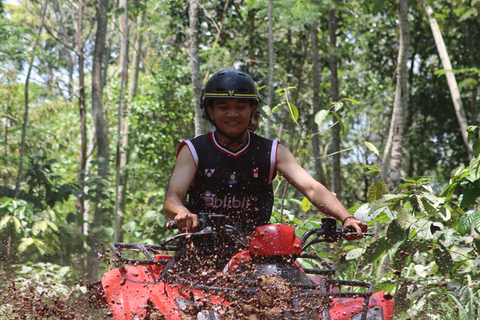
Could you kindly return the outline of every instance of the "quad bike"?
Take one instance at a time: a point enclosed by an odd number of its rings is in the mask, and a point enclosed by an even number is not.
[[[251,236],[247,237],[223,215],[213,214],[199,214],[201,231],[193,233],[181,233],[157,245],[114,243],[109,246],[115,257],[115,263],[125,265],[106,272],[100,281],[93,283],[89,286],[90,306],[109,308],[109,316],[118,320],[141,319],[187,320],[278,319],[393,320],[393,300],[390,294],[383,292],[373,292],[373,285],[365,282],[334,280],[335,269],[318,254],[304,252],[309,247],[318,242],[336,242],[342,237],[355,234],[352,230],[337,226],[336,220],[329,218],[322,219],[322,227],[308,230],[301,238],[296,238],[294,227],[278,224],[265,225],[256,228]],[[195,274],[193,278],[180,273],[171,274],[164,272],[165,266],[172,257],[171,253],[179,249],[179,240],[184,242],[190,239],[207,239],[218,235],[227,236],[234,240],[242,250],[233,256],[221,271],[213,276],[209,273]],[[174,221],[168,221],[167,228],[176,228]],[[301,264],[313,264],[316,268],[307,268]],[[132,252],[138,255],[133,258],[126,256]],[[196,276],[200,281],[192,280]]]

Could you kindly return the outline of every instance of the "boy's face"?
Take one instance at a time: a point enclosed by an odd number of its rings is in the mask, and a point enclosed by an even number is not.
[[[254,110],[255,106],[251,104],[249,99],[215,98],[217,99],[213,99],[213,105],[207,108],[211,119],[215,121],[220,130],[230,136],[236,137],[243,133],[249,124],[251,115]]]
[[[260,116],[260,111],[258,108],[260,107],[257,107],[252,118],[251,117],[250,125],[248,126],[248,130],[251,132],[255,132],[258,129]]]

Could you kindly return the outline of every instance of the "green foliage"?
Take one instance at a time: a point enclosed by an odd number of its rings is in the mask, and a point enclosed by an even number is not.
[[[379,177],[394,95],[398,41],[397,6],[392,2],[373,1],[334,3],[291,0],[274,3],[274,96],[271,106],[262,106],[269,118],[270,137],[279,139],[291,149],[308,172],[317,174],[311,143],[314,134],[319,138],[320,159],[327,187],[331,184],[331,128],[337,121],[341,126],[343,203],[351,207],[349,211],[376,228],[377,238],[329,246],[318,245],[317,252],[336,263],[341,278],[375,280],[377,289],[391,291],[399,302],[398,317],[422,318],[442,312],[450,318],[472,319],[478,317],[478,240],[470,237],[472,230],[480,231],[478,201],[480,194],[480,142],[476,125],[467,129],[476,156],[469,162],[448,91],[448,87],[426,16],[420,2],[411,2],[409,14],[411,33],[409,88],[409,105],[406,113],[403,170],[408,177],[397,190],[389,190]],[[76,32],[76,9],[68,2],[49,3],[46,22],[49,31],[38,36],[39,2],[20,2],[16,5],[3,1],[0,23],[0,192],[3,196],[0,206],[0,254],[8,259],[3,266],[18,262],[51,260],[66,265],[81,265],[90,236],[80,232],[83,223],[91,221],[93,208],[81,218],[75,206],[74,187],[82,182],[89,188],[83,199],[96,200],[103,216],[99,230],[105,243],[111,242],[113,233],[114,179],[111,175],[101,178],[96,175],[96,161],[88,163],[85,181],[77,181],[78,150],[80,143],[77,100],[78,89],[74,39]],[[167,182],[174,165],[176,149],[182,140],[193,137],[193,96],[190,71],[188,6],[177,0],[129,3],[131,54],[134,50],[135,22],[144,7],[148,11],[140,33],[145,37],[137,95],[129,98],[130,156],[123,229],[125,242],[158,243],[166,234],[162,205]],[[268,84],[268,8],[266,0],[236,2],[220,0],[203,2],[199,13],[200,67],[202,81],[217,70],[232,67],[249,72],[261,88]],[[475,89],[478,84],[480,30],[474,2],[436,0],[433,2],[465,106],[477,100]],[[118,95],[120,90],[118,71],[118,25],[115,18],[124,8],[109,11],[108,35],[110,58],[105,65],[104,101],[111,145],[110,169],[115,155]],[[298,234],[318,224],[319,216],[305,198],[287,185],[281,176],[274,182],[276,197],[272,222],[296,225]],[[34,52],[36,56],[30,87],[30,106],[26,140],[24,179],[19,199],[13,198],[19,158],[24,99],[24,69]],[[90,66],[96,24],[93,18],[83,30],[86,57],[87,137],[93,136]],[[320,112],[313,112],[313,70],[311,62],[311,24],[317,22],[320,65]],[[331,92],[329,58],[331,51],[339,57],[340,102],[330,102]],[[329,46],[327,10],[333,8],[337,11],[337,49]],[[465,108],[467,119],[475,119],[477,108]],[[87,5],[86,17],[95,17],[95,7]],[[37,37],[40,43],[38,51],[28,50]],[[263,124],[259,134],[267,132]],[[315,123],[320,130],[312,131]]]
[[[34,213],[32,205],[25,201],[2,197],[0,200],[0,237],[2,245],[0,250],[0,254],[4,259],[7,264],[17,261],[24,261],[30,259],[32,255],[36,256],[51,253],[59,249],[57,235],[59,230],[55,222],[51,221],[48,212],[40,212]],[[49,246],[54,243],[53,247]]]

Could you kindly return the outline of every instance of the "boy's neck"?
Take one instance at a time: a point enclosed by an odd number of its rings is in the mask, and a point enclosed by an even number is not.
[[[237,142],[237,141],[233,142],[231,141],[226,137],[222,134],[216,131],[215,130],[215,135],[217,139],[217,142],[223,147],[231,151],[236,151],[240,149],[245,146],[248,140],[248,132],[243,133],[241,141]]]

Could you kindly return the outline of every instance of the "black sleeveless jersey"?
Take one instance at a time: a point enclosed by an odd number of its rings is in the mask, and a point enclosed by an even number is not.
[[[278,140],[270,140],[248,132],[247,145],[235,152],[226,149],[218,143],[213,132],[182,142],[178,150],[182,149],[184,145],[188,147],[197,166],[197,170],[189,193],[190,201],[194,207],[194,213],[202,212],[222,214],[233,220],[238,227],[248,233],[252,231],[256,226],[268,224],[271,216],[271,210],[266,210],[265,202],[272,201],[270,184],[276,175],[275,167],[277,154]]]

